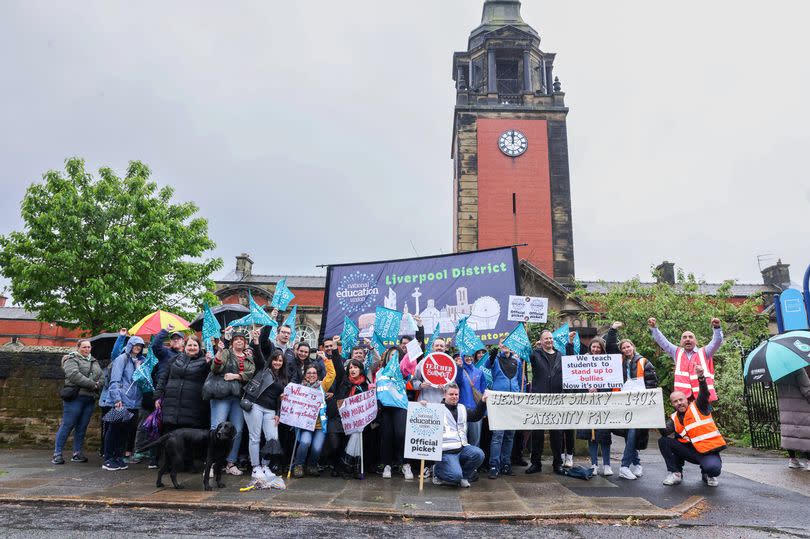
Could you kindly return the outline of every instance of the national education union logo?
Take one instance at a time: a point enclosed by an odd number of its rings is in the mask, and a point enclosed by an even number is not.
[[[336,291],[335,296],[339,302],[341,310],[348,314],[353,314],[367,310],[377,303],[377,299],[379,292],[375,275],[359,271],[355,271],[341,277]]]

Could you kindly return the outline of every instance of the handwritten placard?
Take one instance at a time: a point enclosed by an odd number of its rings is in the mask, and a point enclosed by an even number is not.
[[[585,355],[565,356],[561,357],[563,376],[563,389],[607,389],[622,388],[624,383],[622,371],[622,359],[620,354],[607,354],[603,355]]]
[[[342,423],[345,434],[352,434],[361,431],[374,420],[377,414],[377,400],[375,390],[370,390],[344,399],[339,409]]]
[[[290,426],[310,431],[314,430],[318,416],[319,411],[323,404],[323,392],[318,388],[311,388],[297,384],[288,384],[284,390],[280,408],[280,422]]]
[[[490,429],[495,430],[548,430],[593,429],[658,428],[663,428],[665,424],[663,401],[661,387],[644,391],[561,394],[517,393],[489,391],[487,406]]]

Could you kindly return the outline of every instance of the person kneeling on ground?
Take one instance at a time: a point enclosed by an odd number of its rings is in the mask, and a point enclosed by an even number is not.
[[[444,387],[444,398],[442,402],[445,406],[444,415],[444,424],[442,446],[442,460],[434,465],[433,483],[437,485],[446,485],[459,486],[466,488],[470,488],[470,480],[484,460],[484,454],[481,449],[468,443],[467,434],[468,423],[476,422],[482,419],[486,409],[487,393],[483,395],[473,411],[463,405],[459,405],[459,387],[454,381]],[[425,406],[427,401],[420,401]]]
[[[719,452],[726,448],[726,443],[719,431],[711,415],[709,401],[709,393],[703,368],[698,364],[695,369],[700,386],[700,390],[696,400],[690,402],[682,391],[674,391],[669,398],[675,411],[667,422],[667,427],[659,441],[659,449],[665,461],[669,473],[663,483],[668,486],[681,484],[683,465],[686,460],[701,467],[703,481],[709,486],[717,487],[722,464]],[[677,434],[675,438],[668,437],[673,433]]]

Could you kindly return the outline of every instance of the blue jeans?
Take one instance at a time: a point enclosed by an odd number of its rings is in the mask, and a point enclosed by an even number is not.
[[[598,451],[601,445],[602,456],[604,466],[605,465],[610,465],[610,444],[605,444],[607,443],[593,441],[591,440],[588,445],[592,465],[598,465]]]
[[[441,481],[457,485],[459,484],[462,478],[469,480],[474,474],[484,459],[484,453],[480,448],[470,445],[466,445],[457,453],[443,453],[442,460],[434,465],[434,473]]]
[[[299,438],[294,461],[294,465],[303,465],[306,463],[312,466],[317,465],[327,434],[320,429],[314,431],[299,430],[298,433]]]
[[[467,433],[468,443],[473,446],[480,447],[480,441],[482,429],[482,421],[484,420],[480,420],[476,422],[468,422],[467,427]]]
[[[243,409],[239,405],[239,399],[236,397],[230,397],[226,399],[214,399],[210,400],[211,415],[211,430],[214,430],[222,422],[229,421],[234,425],[236,432],[231,449],[227,457],[227,463],[235,463],[239,452],[244,421]]]
[[[636,447],[637,433],[637,429],[629,429],[625,439],[626,443],[622,457],[621,464],[622,467],[628,467],[631,465],[640,465],[640,460],[639,453]]]
[[[86,433],[95,405],[94,397],[81,395],[70,401],[63,401],[63,414],[62,421],[56,435],[54,454],[61,454],[68,437],[72,431],[74,432],[73,441],[73,454],[81,453]]]
[[[514,439],[515,431],[512,430],[508,431],[499,430],[497,431],[492,431],[492,436],[490,450],[490,467],[496,468],[499,472],[504,469],[511,466],[511,456]]]

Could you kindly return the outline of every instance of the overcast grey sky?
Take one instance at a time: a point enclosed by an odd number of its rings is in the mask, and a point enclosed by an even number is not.
[[[444,253],[452,249],[452,168],[450,149],[454,92],[450,69],[453,52],[465,49],[468,33],[479,24],[483,0],[271,0],[259,2],[5,1],[0,4],[0,122],[0,234],[20,227],[19,203],[27,186],[72,155],[84,156],[93,170],[106,164],[122,172],[132,158],[147,162],[159,183],[176,186],[179,198],[197,202],[228,270],[242,250],[251,253],[257,273],[318,274],[316,265]],[[541,33],[543,50],[557,52],[556,69],[568,103],[576,272],[578,279],[649,277],[649,267],[666,258],[712,282],[726,278],[759,283],[757,255],[771,253],[792,264],[792,279],[797,282],[810,260],[810,175],[807,170],[810,85],[807,1],[568,1],[524,0],[523,17]]]

